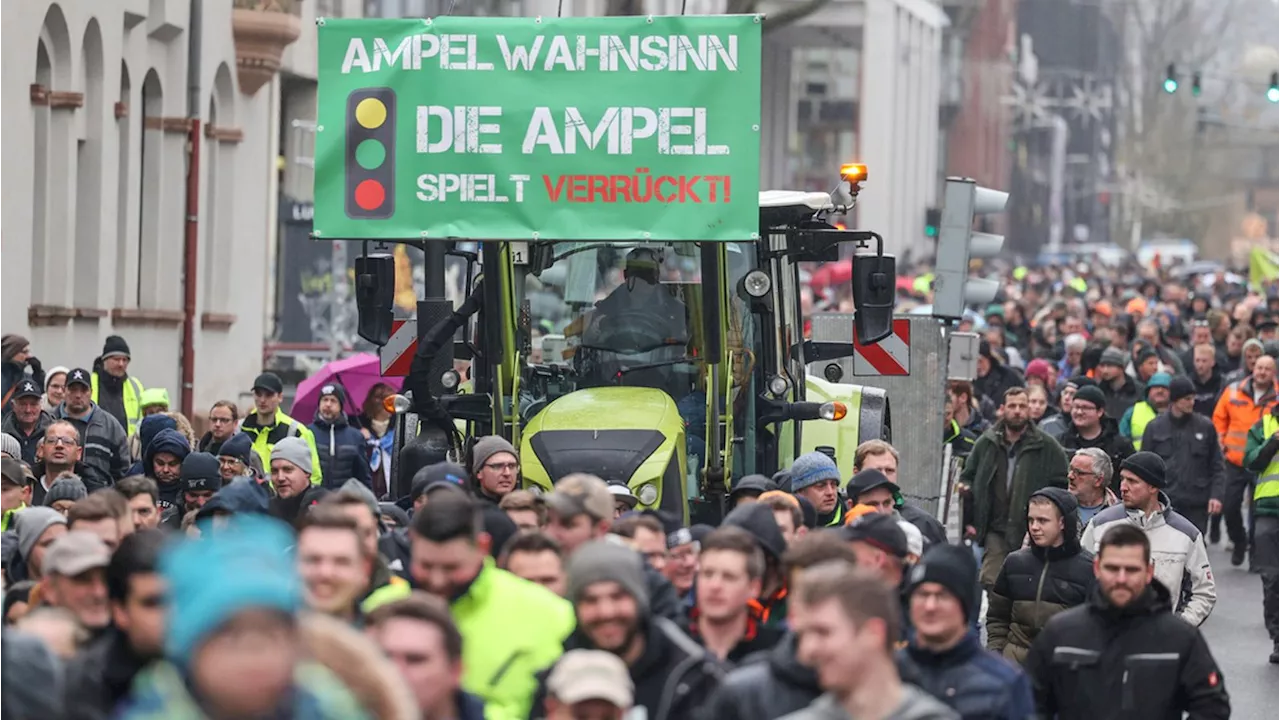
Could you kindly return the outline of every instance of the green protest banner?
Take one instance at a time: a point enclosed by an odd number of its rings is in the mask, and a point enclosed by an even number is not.
[[[426,19],[325,19],[318,29],[319,99],[315,154],[315,236],[326,239],[486,239],[730,241],[750,239],[758,231],[761,29],[759,16],[715,16],[548,18],[443,17]]]

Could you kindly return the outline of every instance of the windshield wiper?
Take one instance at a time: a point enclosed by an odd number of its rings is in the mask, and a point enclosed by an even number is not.
[[[616,371],[615,379],[621,379],[625,374],[636,371],[665,367],[673,365],[685,363],[696,364],[702,362],[702,358],[686,356],[684,357],[667,360],[622,367]]]

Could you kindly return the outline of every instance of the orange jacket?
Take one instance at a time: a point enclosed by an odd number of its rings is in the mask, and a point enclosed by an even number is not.
[[[1226,461],[1238,467],[1243,466],[1245,448],[1248,432],[1269,408],[1278,401],[1274,388],[1260,399],[1259,403],[1254,402],[1254,397],[1252,378],[1246,378],[1228,386],[1219,398],[1213,414],[1213,420]]]

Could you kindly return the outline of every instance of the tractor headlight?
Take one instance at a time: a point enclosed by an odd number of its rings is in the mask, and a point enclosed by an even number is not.
[[[450,391],[457,389],[461,382],[460,374],[455,369],[449,369],[442,374],[441,379],[441,383],[444,389]]]
[[[757,299],[765,297],[771,291],[772,285],[770,276],[766,273],[760,270],[753,270],[746,275],[743,279],[743,290],[750,296]]]
[[[786,377],[781,375],[774,375],[768,379],[768,391],[776,398],[780,398],[785,396],[790,388],[790,384]]]
[[[639,488],[637,492],[637,497],[642,505],[651,505],[658,500],[658,489],[651,483],[646,483]]]

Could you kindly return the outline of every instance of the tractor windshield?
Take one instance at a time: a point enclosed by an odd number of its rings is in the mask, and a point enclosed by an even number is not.
[[[528,367],[572,379],[569,389],[613,385],[650,387],[663,390],[677,400],[691,393],[696,385],[701,329],[698,319],[701,300],[701,276],[698,249],[695,244],[552,243],[531,254],[543,264],[517,266],[516,287],[520,303],[527,303],[532,346]],[[535,377],[526,377],[526,390],[539,393]]]

